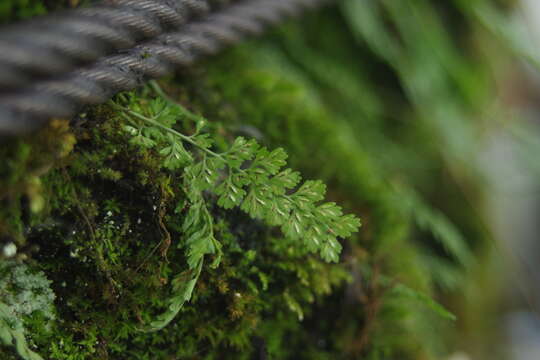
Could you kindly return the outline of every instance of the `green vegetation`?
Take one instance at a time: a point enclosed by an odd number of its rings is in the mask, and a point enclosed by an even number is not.
[[[55,119],[42,131],[0,145],[0,331],[0,359],[260,359],[356,359],[442,359],[457,347],[457,334],[467,328],[459,316],[466,275],[490,240],[483,213],[484,181],[472,162],[480,140],[491,131],[483,112],[492,98],[493,76],[485,63],[499,49],[470,6],[425,0],[389,1],[347,1],[310,14],[172,77],[116,97],[108,103],[85,110],[70,122]],[[0,7],[0,18],[3,22],[53,9],[66,3],[9,1]],[[465,38],[481,39],[486,51],[478,51],[476,43]]]
[[[34,360],[42,358],[31,350],[26,342],[23,322],[23,318],[28,317],[34,317],[33,321],[46,325],[42,331],[47,331],[47,322],[54,319],[53,308],[53,301],[55,297],[50,288],[50,282],[46,279],[42,273],[33,274],[25,265],[16,263],[9,261],[3,261],[0,265],[0,273],[1,277],[0,286],[0,294],[2,294],[2,303],[0,303],[0,339],[4,345],[9,345],[14,344],[17,351],[22,358]]]

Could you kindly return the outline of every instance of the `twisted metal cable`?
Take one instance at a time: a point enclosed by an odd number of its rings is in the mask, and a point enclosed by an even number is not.
[[[92,62],[103,56],[135,46],[140,41],[153,38],[169,31],[175,31],[192,19],[207,14],[211,8],[215,8],[229,1],[221,0],[104,0],[90,7],[75,9],[40,17],[4,28],[0,32],[0,92],[6,92],[30,83],[40,76],[44,77],[66,72],[86,63]]]
[[[187,24],[178,32],[165,33],[152,40],[142,43],[120,53],[106,57],[91,65],[52,79],[40,82],[20,91],[0,96],[0,134],[20,134],[42,126],[48,118],[69,118],[78,112],[82,106],[102,103],[118,92],[132,89],[142,84],[144,80],[161,77],[172,72],[176,68],[190,65],[202,57],[214,54],[225,47],[238,42],[247,36],[260,34],[265,28],[287,17],[293,16],[309,8],[323,4],[329,0],[254,0],[230,5],[223,10],[209,15],[203,20]]]

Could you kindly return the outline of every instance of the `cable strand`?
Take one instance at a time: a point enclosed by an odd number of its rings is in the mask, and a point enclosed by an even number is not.
[[[180,31],[164,33],[154,38],[100,59],[92,64],[12,92],[0,95],[0,134],[13,135],[27,132],[40,127],[50,118],[70,118],[84,106],[102,103],[118,92],[134,89],[147,80],[158,78],[171,73],[177,68],[189,66],[201,58],[215,54],[224,48],[241,41],[246,37],[260,34],[269,26],[277,23],[286,18],[297,15],[303,11],[328,2],[328,0],[254,0],[250,1],[234,3],[217,12],[211,13],[201,20],[185,24]]]

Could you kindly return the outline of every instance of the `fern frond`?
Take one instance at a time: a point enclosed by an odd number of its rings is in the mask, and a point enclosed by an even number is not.
[[[144,106],[128,101],[127,107],[112,103],[114,107],[122,111],[123,116],[128,122],[124,130],[132,136],[131,141],[139,146],[155,148],[163,158],[163,167],[172,170],[183,168],[183,187],[190,206],[183,223],[185,253],[189,270],[176,277],[167,311],[158,317],[146,330],[153,331],[163,328],[173,319],[191,297],[196,282],[201,272],[205,255],[217,255],[212,266],[219,266],[221,247],[213,234],[213,219],[208,210],[204,192],[213,193],[217,198],[217,205],[225,209],[238,207],[252,218],[261,220],[270,226],[279,226],[286,239],[294,244],[302,244],[309,252],[318,253],[326,262],[338,262],[342,246],[337,238],[346,238],[359,229],[360,221],[355,215],[343,215],[341,207],[331,202],[323,203],[327,187],[320,181],[307,180],[300,185],[302,179],[299,173],[288,168],[283,169],[286,164],[287,154],[281,147],[271,151],[259,145],[256,141],[238,137],[227,151],[218,154],[211,149],[213,145],[208,133],[201,133],[206,121],[176,104],[157,98]],[[172,127],[183,115],[196,122],[196,132],[188,136],[177,131]]]
[[[394,295],[404,297],[418,302],[423,305],[427,307],[443,318],[454,321],[456,320],[456,316],[449,311],[444,307],[429,296],[413,289],[401,283],[399,283],[392,288],[391,293]]]
[[[465,239],[459,230],[444,214],[428,205],[418,194],[411,190],[404,191],[404,189],[400,191],[400,202],[405,209],[410,213],[418,227],[422,230],[430,232],[437,241],[438,241],[448,254],[465,266],[470,265],[473,259],[473,255]]]

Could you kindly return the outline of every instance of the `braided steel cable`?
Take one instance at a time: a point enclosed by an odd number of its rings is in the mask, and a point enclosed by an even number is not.
[[[247,36],[260,34],[265,28],[280,21],[285,18],[296,15],[305,10],[328,2],[328,0],[253,0],[248,2],[233,4],[216,13],[212,13],[202,20],[184,25],[182,31],[163,34],[152,40],[142,43],[120,53],[106,57],[91,65],[52,79],[43,81],[19,91],[8,94],[0,95],[0,134],[9,135],[24,133],[43,125],[46,120],[52,118],[69,118],[78,112],[82,106],[103,103],[118,92],[132,89],[142,84],[144,80],[161,77],[172,72],[176,68],[190,65],[202,57],[214,54],[225,47],[238,42]]]
[[[75,9],[40,17],[21,23],[2,28],[0,35],[0,92],[6,92],[33,82],[36,78],[49,76],[65,72],[122,49],[127,49],[146,39],[150,39],[167,32],[179,30],[183,25],[194,18],[203,16],[211,10],[229,1],[222,0],[104,0],[92,6]]]

